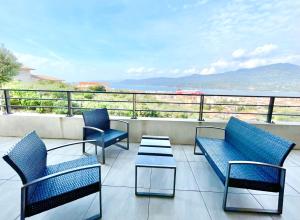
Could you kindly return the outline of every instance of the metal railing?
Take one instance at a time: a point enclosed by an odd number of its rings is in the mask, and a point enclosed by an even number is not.
[[[238,95],[216,94],[184,94],[170,93],[134,92],[111,92],[90,91],[68,90],[44,90],[22,89],[1,89],[0,98],[0,107],[8,114],[12,114],[14,110],[31,109],[29,110],[44,109],[59,109],[64,110],[67,116],[72,116],[77,113],[86,109],[92,109],[98,107],[88,107],[76,104],[77,103],[91,102],[95,104],[111,103],[128,104],[125,108],[108,107],[108,110],[115,111],[125,111],[130,113],[132,119],[136,119],[141,112],[164,113],[172,113],[197,114],[198,121],[203,121],[205,114],[241,115],[243,114],[264,116],[266,122],[271,123],[273,116],[300,117],[300,114],[296,112],[282,112],[274,113],[274,108],[296,109],[297,111],[300,107],[300,96],[290,96],[256,95]],[[250,99],[248,98],[264,99],[265,102],[256,103],[218,102],[206,101],[213,97],[216,98],[239,98]],[[226,111],[218,110],[218,106],[248,108],[263,108],[258,111],[234,111],[228,110]],[[281,99],[292,100],[293,106],[287,103],[283,104],[275,104],[276,99]],[[139,105],[150,106],[154,104],[158,105],[156,109],[142,107]],[[170,104],[177,107],[170,109],[164,109],[160,106],[170,106]],[[126,99],[119,99],[118,95],[126,96]],[[53,105],[56,102],[62,102],[64,105]],[[101,99],[95,99],[95,95],[101,96]],[[107,99],[109,95],[115,97]],[[47,105],[47,101],[51,103],[52,105]],[[179,101],[177,97],[183,97]],[[149,99],[154,96],[156,99]],[[188,107],[188,109],[183,109],[183,107]],[[261,110],[266,108],[266,112]],[[159,100],[157,97],[161,97]]]

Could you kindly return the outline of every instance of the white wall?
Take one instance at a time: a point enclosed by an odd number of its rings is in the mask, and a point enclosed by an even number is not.
[[[61,115],[33,114],[24,113],[20,114],[0,115],[0,136],[23,136],[27,133],[35,129],[39,135],[44,138],[82,139],[82,132],[83,120],[81,116],[65,117],[67,116]],[[143,118],[139,119],[131,119],[125,118],[130,124],[130,142],[139,142],[140,138],[143,134],[156,135],[165,135],[170,136],[172,144],[193,144],[195,133],[195,127],[199,125],[206,125],[224,127],[226,123],[224,122],[215,122],[211,121],[207,122],[199,122],[192,120],[168,119]],[[291,140],[297,144],[296,148],[300,149],[300,124],[275,124],[257,123],[256,126],[268,130],[273,133]],[[209,129],[202,135],[215,136],[222,136],[222,131],[217,131]],[[122,128],[122,124],[117,124],[116,122],[112,122],[112,126],[118,128]]]

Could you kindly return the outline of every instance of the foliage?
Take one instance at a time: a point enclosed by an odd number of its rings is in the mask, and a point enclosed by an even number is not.
[[[11,103],[13,112],[22,111],[44,113],[67,114],[68,109],[67,92],[64,90],[75,90],[72,86],[67,84],[54,82],[46,82],[40,81],[33,84],[16,82],[6,84],[6,87],[13,89],[41,89],[58,90],[54,92],[20,91],[10,91]],[[136,113],[138,117],[182,118],[198,119],[199,115],[199,105],[197,100],[187,96],[171,96],[151,95],[137,94]],[[129,117],[133,117],[133,98],[132,94],[102,93],[87,93],[75,92],[71,94],[73,114],[80,114],[88,109],[101,108],[108,108],[110,115],[124,116]],[[266,112],[266,107],[262,104],[266,104],[263,99],[256,103],[257,100],[250,98],[230,99],[230,102],[224,98],[208,98],[204,107],[204,119],[216,119],[228,120],[232,114],[225,114],[220,112],[228,113],[232,112],[247,113]],[[288,121],[290,120],[297,121],[300,117],[292,117],[276,115],[275,113],[280,114],[297,114],[300,108],[274,108],[273,121],[281,120]],[[237,114],[233,116],[239,116],[246,120],[265,120],[265,115],[255,115],[247,114],[241,115]],[[282,106],[287,105],[292,105],[299,106],[299,104],[294,103],[295,99],[291,99],[277,104]],[[246,106],[249,104],[260,104],[259,106]],[[241,104],[240,106],[230,105],[232,104]],[[182,111],[190,111],[191,113],[180,112]],[[177,103],[188,103],[184,105]],[[211,102],[211,106],[206,104]],[[226,105],[219,105],[221,103]]]
[[[1,46],[0,49],[0,89],[3,84],[8,82],[12,80],[14,76],[16,76],[19,71],[21,64],[17,62],[17,58],[7,49],[3,46]]]
[[[89,87],[89,90],[103,92],[107,91],[106,90],[105,86],[101,85],[95,85],[97,86],[93,86]]]

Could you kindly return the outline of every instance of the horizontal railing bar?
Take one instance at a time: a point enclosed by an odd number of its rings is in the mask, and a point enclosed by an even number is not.
[[[86,109],[96,109],[98,108],[94,108],[82,107],[72,107],[73,110]],[[107,110],[113,110],[128,111],[132,111],[132,109],[119,109],[111,108],[107,108]]]
[[[137,104],[141,103],[142,104],[177,104],[192,105],[199,105],[199,103],[197,103],[191,102],[193,103],[185,102],[165,102],[161,101],[163,102],[157,101],[136,101]]]
[[[205,111],[202,113],[209,114],[246,114],[261,115],[267,115],[267,113],[250,112],[215,112],[217,111],[211,112],[205,112]]]
[[[140,111],[141,112],[146,111],[150,112],[148,111],[161,112],[167,112],[182,113],[199,113],[199,111],[186,111],[172,110],[158,110],[144,109],[136,109],[136,111]]]
[[[257,107],[268,107],[268,105],[258,104],[243,104],[227,103],[204,103],[204,105],[213,106],[242,106]]]
[[[162,112],[166,112],[183,113],[199,113],[199,111],[185,111],[169,110],[159,110],[143,109],[145,110],[141,109],[137,109],[136,111],[151,111]],[[267,115],[267,113],[255,113],[257,112],[252,113],[244,112],[246,113],[242,112],[205,112],[205,111],[202,113],[213,114],[211,113],[217,114],[215,113],[226,114],[245,114],[262,115]]]
[[[273,115],[282,116],[289,116],[300,117],[300,114],[285,114],[277,113],[273,113]]]
[[[300,96],[275,95],[272,94],[268,95],[253,95],[249,94],[249,95],[228,94],[221,94],[201,93],[197,94],[185,93],[183,94],[175,93],[149,92],[127,92],[107,91],[89,91],[69,90],[46,90],[40,89],[42,90],[26,89],[0,89],[1,90],[15,91],[24,92],[57,92],[64,93],[68,92],[77,93],[83,93],[104,94],[126,94],[130,95],[134,94],[147,95],[160,95],[181,96],[194,96],[198,97],[202,95],[204,96],[227,97],[251,97],[256,98],[254,97],[261,98],[267,98],[271,97],[280,98],[300,98]]]
[[[93,102],[117,102],[128,103],[132,103],[132,101],[122,100],[100,100],[86,99],[73,99],[70,101],[81,101],[85,102],[83,101],[90,102],[92,101]]]
[[[296,106],[286,105],[288,106],[282,105],[274,105],[274,109],[276,107],[281,107],[294,108],[295,107],[296,108],[300,108],[300,106]]]
[[[10,105],[11,107],[18,108],[50,108],[63,109],[68,107],[66,106],[30,106],[16,105]]]
[[[46,100],[61,101],[67,101],[67,99],[63,99],[57,98],[58,99],[50,98],[29,98],[15,97],[10,97],[10,99],[19,100],[34,100],[41,101]]]

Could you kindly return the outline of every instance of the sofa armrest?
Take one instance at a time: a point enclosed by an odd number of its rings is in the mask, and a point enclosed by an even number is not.
[[[203,128],[204,129],[214,129],[221,130],[225,131],[225,129],[220,127],[208,126],[196,126],[195,130],[196,128],[195,133],[195,139],[197,137],[198,131],[198,130]]]
[[[266,163],[254,161],[230,161],[228,162],[229,166],[236,165],[250,165],[265,166],[279,169],[283,170],[287,170],[285,168],[277,165]]]
[[[260,166],[264,167],[268,167],[272,168],[277,169],[280,171],[280,177],[279,182],[280,180],[280,185],[282,185],[283,186],[285,181],[286,169],[283,167],[277,165],[266,163],[254,161],[229,161],[228,164],[226,176],[226,185],[228,185],[228,182],[230,178],[231,167],[233,166],[246,165]]]

